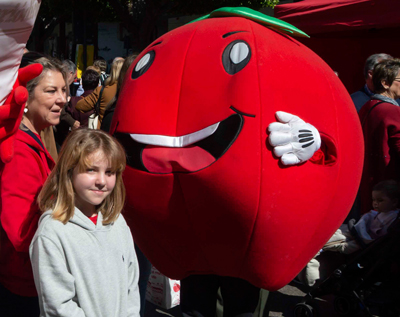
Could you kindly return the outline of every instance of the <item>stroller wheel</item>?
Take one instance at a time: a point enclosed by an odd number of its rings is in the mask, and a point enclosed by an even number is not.
[[[359,310],[359,304],[357,299],[353,297],[349,296],[337,296],[334,300],[334,308],[337,313],[342,316],[354,316]]]
[[[307,304],[303,303],[299,303],[295,305],[294,312],[294,316],[297,317],[316,317],[315,312],[313,307]]]

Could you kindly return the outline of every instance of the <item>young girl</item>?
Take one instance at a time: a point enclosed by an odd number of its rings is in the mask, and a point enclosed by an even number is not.
[[[39,227],[30,245],[30,254],[34,275],[35,284],[38,292],[41,316],[65,316],[110,317],[139,316],[140,302],[138,287],[138,265],[130,230],[121,214],[125,197],[125,191],[121,175],[125,167],[125,153],[120,144],[107,134],[99,130],[78,129],[72,132],[65,141],[58,161],[38,197],[40,208],[44,212],[39,221]]]
[[[379,183],[373,187],[372,196],[373,206],[373,210],[363,215],[360,219],[354,226],[358,234],[365,244],[369,244],[379,237],[386,235],[389,227],[396,219],[399,213],[399,208],[400,189],[397,182],[393,180],[387,180]],[[333,251],[345,254],[350,254],[360,249],[360,245],[350,233],[347,224],[343,224],[334,234],[321,250],[326,251]],[[299,279],[304,283],[310,286],[314,285],[316,280],[320,278],[320,273],[319,269],[320,265],[319,261],[314,257],[307,265],[299,275]],[[320,254],[319,252],[316,256]]]

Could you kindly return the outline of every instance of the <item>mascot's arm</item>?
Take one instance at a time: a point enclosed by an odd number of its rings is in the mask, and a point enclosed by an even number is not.
[[[25,103],[28,98],[28,93],[25,87],[26,87],[27,82],[40,75],[43,68],[41,64],[31,64],[19,70],[17,79],[13,87],[13,89],[7,98],[4,105],[0,106],[0,158],[5,163],[9,162],[12,158],[14,153],[14,135],[19,127],[22,117]]]
[[[274,148],[274,152],[277,157],[280,157],[282,164],[287,165],[295,165],[306,161],[313,157],[314,153],[319,150],[321,143],[321,138],[317,129],[313,126],[305,122],[297,116],[285,112],[279,111],[276,113],[276,117],[281,122],[274,122],[269,125],[268,129],[270,133],[269,136],[269,142]]]

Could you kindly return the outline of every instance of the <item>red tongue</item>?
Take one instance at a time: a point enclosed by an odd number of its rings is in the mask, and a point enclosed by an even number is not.
[[[143,164],[148,171],[154,173],[188,172],[194,172],[206,167],[213,163],[215,159],[210,153],[197,146],[191,146],[183,148],[171,148],[163,147],[147,146],[142,153],[142,160]]]

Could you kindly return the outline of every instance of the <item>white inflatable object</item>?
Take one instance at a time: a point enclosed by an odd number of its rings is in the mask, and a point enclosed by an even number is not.
[[[18,70],[24,49],[31,33],[34,24],[40,7],[41,0],[0,0],[0,105],[2,105],[11,91],[17,77]]]

